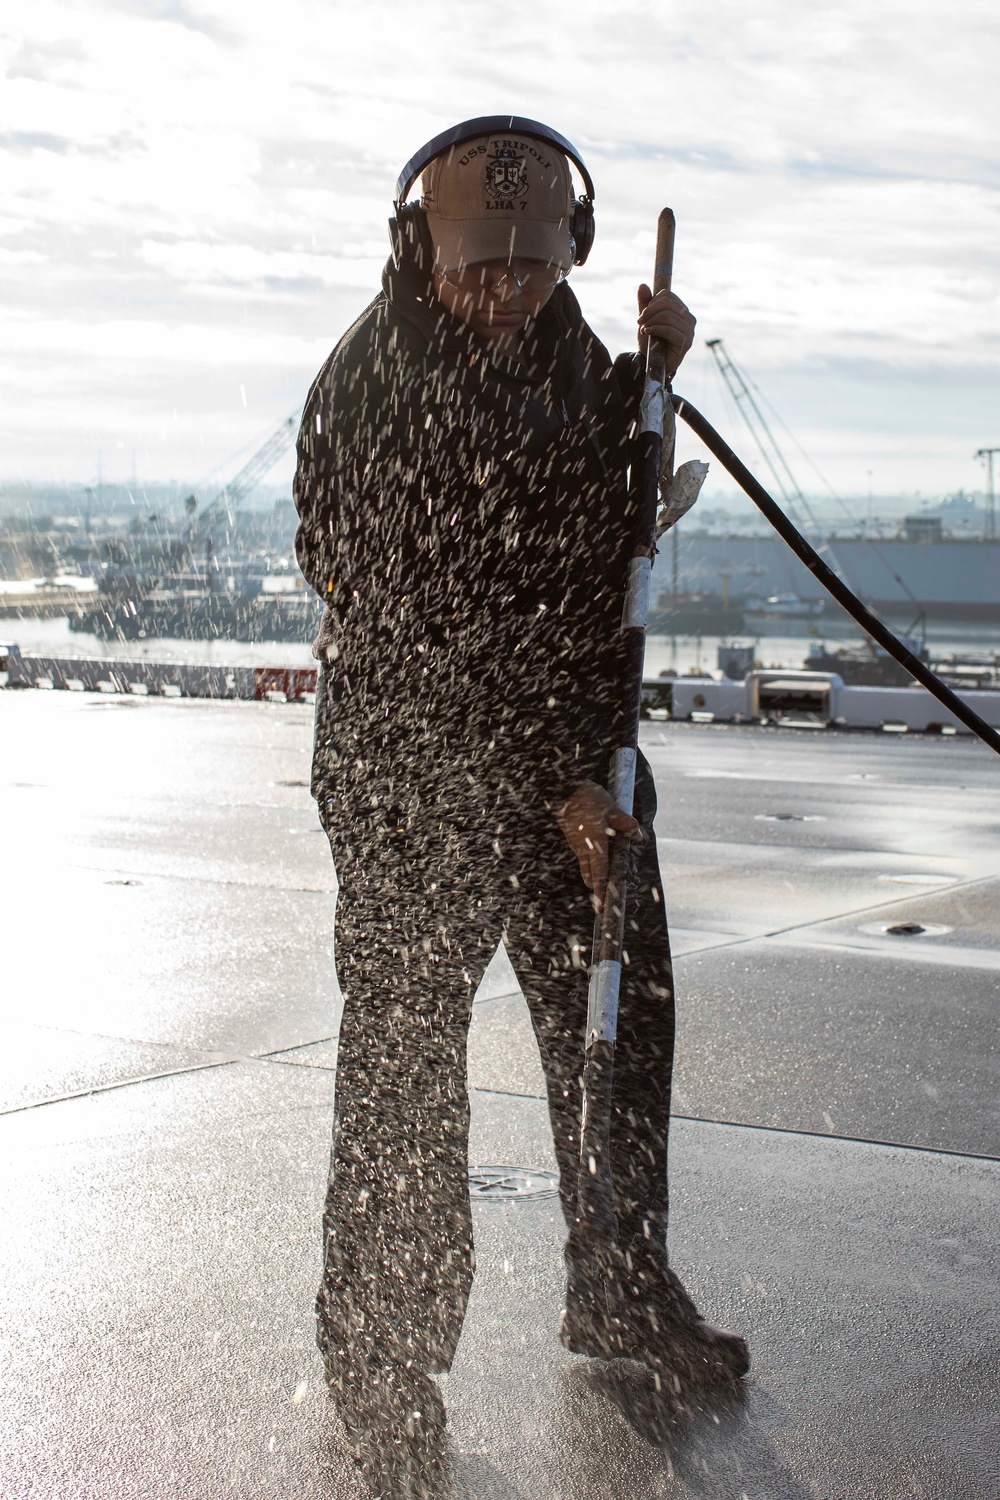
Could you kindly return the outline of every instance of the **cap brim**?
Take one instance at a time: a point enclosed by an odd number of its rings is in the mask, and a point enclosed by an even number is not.
[[[491,222],[480,219],[461,220],[442,217],[427,210],[428,223],[435,252],[435,269],[441,271],[460,270],[464,265],[486,260],[520,258],[537,260],[568,272],[574,263],[568,224],[549,221],[504,219]]]

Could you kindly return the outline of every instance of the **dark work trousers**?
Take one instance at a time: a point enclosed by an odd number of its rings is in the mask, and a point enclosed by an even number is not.
[[[334,953],[344,1001],[336,1074],[334,1140],[324,1222],[324,1271],[317,1304],[321,1338],[348,1360],[410,1360],[420,1370],[445,1371],[453,1360],[471,1284],[474,1265],[467,1157],[469,1118],[466,1047],[475,990],[501,936],[525,995],[543,1063],[565,1216],[572,1223],[578,1161],[582,1068],[594,910],[575,858],[549,812],[537,810],[517,766],[504,766],[488,743],[403,731],[376,746],[372,730],[340,722],[320,683],[313,787],[339,876]],[[666,1159],[674,1027],[673,987],[666,921],[653,828],[655,794],[650,768],[640,756],[635,807],[644,831],[629,908],[615,1071],[613,1165],[622,1245],[664,1247],[667,1221]]]

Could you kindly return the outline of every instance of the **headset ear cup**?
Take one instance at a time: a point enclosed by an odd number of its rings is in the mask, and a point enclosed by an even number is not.
[[[575,244],[574,265],[582,266],[587,259],[593,244],[596,230],[593,203],[588,197],[574,201],[574,209],[571,225],[571,233]]]
[[[425,211],[417,203],[396,205],[396,212],[389,220],[389,231],[393,262],[398,270],[405,262],[429,273],[433,264],[433,247]]]

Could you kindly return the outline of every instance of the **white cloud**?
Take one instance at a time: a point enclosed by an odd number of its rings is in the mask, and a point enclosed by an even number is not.
[[[0,472],[77,473],[126,426],[166,473],[201,468],[213,428],[228,451],[235,423],[280,419],[290,380],[301,394],[328,347],[377,287],[391,188],[404,159],[432,133],[465,116],[510,109],[548,120],[580,144],[598,181],[599,236],[577,291],[598,332],[615,348],[634,337],[634,285],[647,272],[656,211],[668,200],[678,213],[677,287],[699,314],[701,333],[722,335],[846,484],[875,466],[882,489],[967,485],[970,450],[992,440],[1000,214],[993,76],[997,25],[993,3],[959,0],[944,23],[936,3],[856,0],[820,8],[768,1],[706,0],[697,7],[581,0],[570,14],[553,0],[403,5],[286,0],[279,17],[269,0],[224,7],[193,0],[94,0],[83,10],[69,0],[36,0],[18,34],[4,41],[4,216],[0,221],[0,269],[11,308],[0,355],[5,423]],[[276,404],[234,418],[229,405],[233,371]],[[682,377],[714,393],[703,348]],[[57,439],[39,402],[47,389],[62,393]],[[157,416],[200,404],[174,426]]]

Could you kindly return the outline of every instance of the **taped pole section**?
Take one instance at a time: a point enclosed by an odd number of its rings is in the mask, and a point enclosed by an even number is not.
[[[629,868],[632,862],[631,841],[617,836],[610,840],[608,880],[603,909],[595,921],[593,962],[591,966],[583,1086],[580,1171],[575,1238],[585,1240],[610,1274],[617,1251],[617,1223],[611,1167],[611,1131],[613,1074]],[[620,630],[619,678],[615,744],[609,768],[609,792],[620,809],[632,814],[641,702],[642,672],[662,466],[671,469],[674,449],[674,417],[666,368],[666,349],[659,340],[649,339],[639,427],[631,462],[630,505],[637,520]],[[670,290],[675,226],[673,211],[664,208],[658,219],[653,291]]]
[[[671,396],[672,405],[714,456],[718,459],[783,539],[825,589],[845,610],[861,628],[947,709],[996,753],[1000,754],[1000,733],[988,724],[917,657],[882,623],[826,564],[706,419],[685,398]]]

